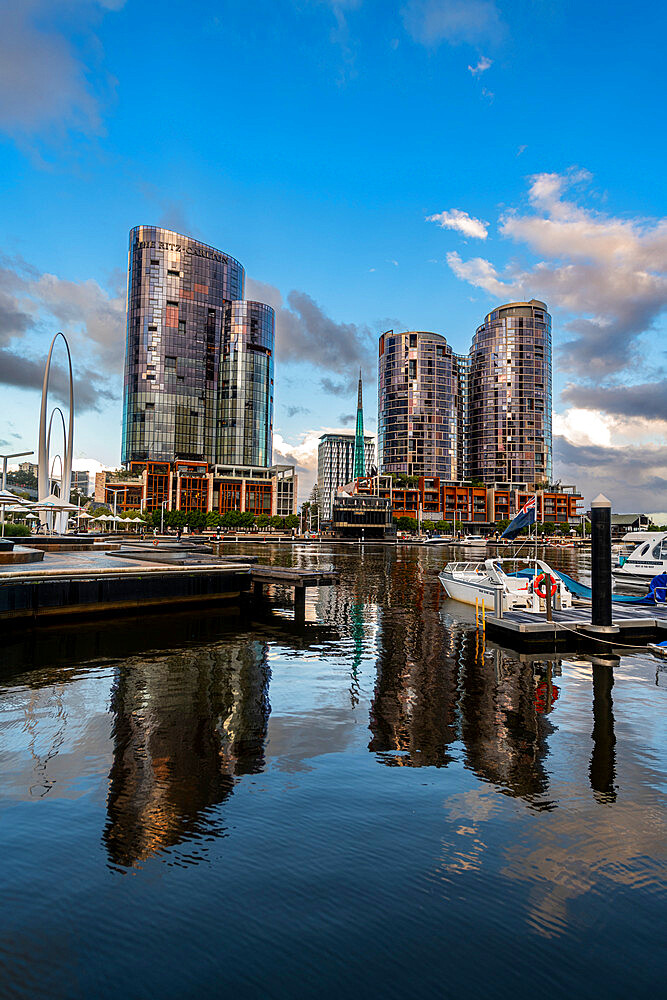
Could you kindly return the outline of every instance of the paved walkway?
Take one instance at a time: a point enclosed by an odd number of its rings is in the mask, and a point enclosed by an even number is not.
[[[45,552],[43,561],[33,563],[5,564],[0,565],[0,580],[21,577],[33,578],[56,575],[80,575],[87,572],[95,573],[142,572],[177,572],[201,570],[208,568],[239,570],[239,562],[228,563],[211,556],[210,563],[197,563],[190,567],[135,558],[123,558],[123,554],[89,551]],[[160,550],[151,546],[146,552],[153,555]]]

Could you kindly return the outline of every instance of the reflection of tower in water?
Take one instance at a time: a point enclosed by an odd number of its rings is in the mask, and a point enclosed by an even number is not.
[[[465,745],[467,765],[479,776],[507,790],[511,795],[529,799],[544,796],[548,790],[548,777],[544,764],[548,751],[547,737],[555,731],[540,693],[541,682],[535,679],[534,669],[542,661],[523,661],[504,651],[495,650],[493,657],[475,655],[475,648],[472,642],[462,644],[459,662],[461,667],[460,682],[461,696],[460,703],[461,735]],[[538,805],[548,805],[543,799]]]
[[[126,661],[119,671],[112,698],[114,753],[107,804],[108,820],[104,838],[112,862],[129,866],[185,839],[195,838],[211,825],[203,820],[205,810],[225,800],[232,792],[236,776],[261,771],[264,765],[264,745],[270,709],[268,698],[269,671],[266,644],[251,639],[180,651],[171,655]]]
[[[385,764],[396,766],[445,766],[452,758],[449,747],[457,738],[456,714],[457,678],[453,633],[443,627],[438,611],[440,597],[438,577],[423,577],[422,568],[416,560],[397,558],[392,567],[391,599],[381,609],[377,641],[378,653],[375,688],[369,722],[372,736],[368,749],[381,754]]]
[[[553,698],[546,707],[540,699],[532,662],[522,662],[499,649],[489,658],[473,629],[452,623],[438,611],[442,598],[437,577],[423,574],[416,563],[405,560],[394,564],[393,594],[402,600],[386,602],[380,613],[375,691],[370,711],[371,751],[381,754],[384,763],[396,766],[446,766],[457,755],[451,746],[462,740],[466,765],[479,776],[506,789],[510,794],[528,798],[543,796],[549,786],[544,761],[548,753],[547,738],[554,728],[547,717]]]

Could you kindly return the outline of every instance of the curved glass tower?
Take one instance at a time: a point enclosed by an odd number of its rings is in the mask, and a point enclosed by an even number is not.
[[[130,231],[122,454],[122,462],[157,460],[161,461],[188,460],[211,461],[215,452],[219,347],[225,311],[230,302],[243,296],[244,268],[234,258],[200,242],[165,229],[140,225]]]
[[[503,482],[550,483],[552,476],[552,353],[551,320],[545,303],[534,299],[528,302],[514,302],[501,306],[489,313],[474,335],[469,357],[469,460],[470,474],[486,483]]]
[[[400,473],[417,476],[435,476],[450,480],[462,478],[463,474],[459,443],[461,422],[463,418],[463,398],[461,364],[444,337],[431,332],[413,331],[398,333],[388,331],[380,336],[379,346],[378,415],[378,446],[380,470],[384,473]]]
[[[215,460],[217,464],[267,466],[272,462],[273,379],[273,363],[275,332],[275,314],[273,308],[263,303],[243,300],[230,302],[225,309],[219,375],[219,415]]]

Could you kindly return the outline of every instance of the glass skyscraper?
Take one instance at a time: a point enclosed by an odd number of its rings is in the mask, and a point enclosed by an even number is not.
[[[379,336],[378,421],[378,449],[381,472],[420,476],[439,477],[450,480],[463,478],[461,441],[464,412],[462,369],[465,365],[448,344],[445,337],[435,333],[420,331],[397,332],[389,331]]]
[[[378,387],[378,448],[381,473],[434,477],[449,480],[475,479],[487,484],[552,482],[552,353],[551,320],[546,304],[534,299],[529,302],[510,302],[490,312],[476,332],[468,356],[456,355],[440,334],[416,331],[383,333],[379,340]]]
[[[122,450],[122,463],[153,461],[167,462],[186,461],[264,466],[271,463],[273,387],[274,313],[268,305],[243,301],[244,269],[236,259],[203,243],[165,229],[140,225],[130,231]]]
[[[216,461],[221,464],[248,465],[270,465],[272,460],[273,362],[275,319],[272,307],[256,301],[234,301],[225,308],[220,369],[218,433],[216,451]]]
[[[503,482],[536,483],[552,481],[552,351],[551,318],[544,303],[534,299],[528,302],[516,302],[505,304],[490,312],[475,333],[469,356],[469,365],[467,446],[470,475],[486,483]]]

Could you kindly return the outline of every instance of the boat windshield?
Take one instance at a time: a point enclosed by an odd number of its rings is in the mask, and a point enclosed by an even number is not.
[[[484,562],[452,562],[447,564],[446,565],[444,571],[450,573],[486,573],[486,567]]]

